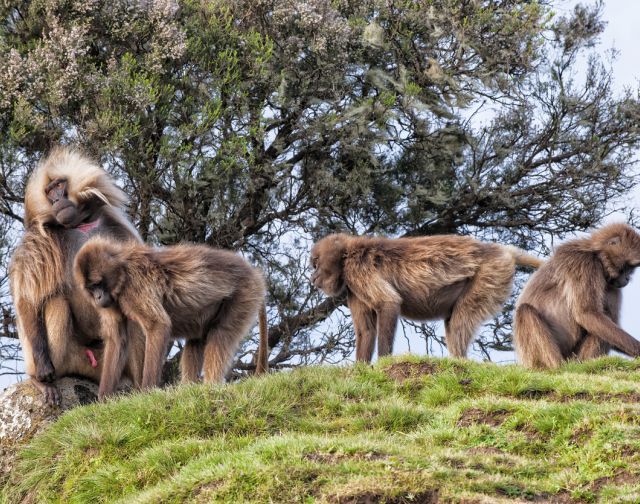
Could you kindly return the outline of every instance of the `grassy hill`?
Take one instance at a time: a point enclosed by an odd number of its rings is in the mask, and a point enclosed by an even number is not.
[[[36,438],[23,452],[11,486],[2,490],[0,501],[87,503],[92,502],[154,503],[165,502],[274,502],[389,503],[434,502],[640,502],[640,362],[608,358],[581,364],[570,364],[555,372],[531,372],[516,366],[501,366],[465,361],[407,358],[383,360],[374,366],[307,368],[221,387],[191,386],[119,398],[110,402],[74,409]]]

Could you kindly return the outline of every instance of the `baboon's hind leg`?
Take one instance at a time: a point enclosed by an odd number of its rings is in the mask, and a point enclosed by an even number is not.
[[[145,336],[138,324],[132,321],[126,321],[126,337],[128,340],[127,357],[124,375],[130,379],[135,388],[140,388],[142,383],[145,349]]]
[[[196,339],[192,340],[187,340],[183,349],[180,362],[181,374],[181,383],[191,383],[199,380],[204,360],[204,341],[201,339]]]
[[[556,368],[560,366],[564,359],[561,351],[549,326],[537,310],[527,303],[517,306],[514,324],[514,339],[518,361],[523,365],[530,368]]]
[[[480,325],[486,320],[498,312],[511,292],[514,269],[512,262],[501,261],[499,262],[490,262],[480,268],[456,302],[449,318],[445,322],[446,341],[449,354],[454,357],[465,357],[468,349]]]
[[[204,352],[204,383],[214,383],[222,381],[241,342],[247,335],[255,322],[264,297],[261,292],[255,292],[239,290],[231,299],[225,301],[221,307],[215,322],[206,337]]]
[[[49,343],[50,356],[58,378],[69,375],[79,375],[90,379],[96,382],[100,381],[102,363],[99,358],[97,367],[93,367],[90,360],[84,351],[88,348],[80,342],[75,336],[71,311],[67,300],[63,296],[58,296],[47,301],[44,310],[44,317]]]

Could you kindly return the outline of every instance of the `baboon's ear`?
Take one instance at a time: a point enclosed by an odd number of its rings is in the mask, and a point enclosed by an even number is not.
[[[607,245],[614,246],[618,245],[621,243],[621,239],[619,236],[615,236],[613,237],[612,237],[607,240]]]

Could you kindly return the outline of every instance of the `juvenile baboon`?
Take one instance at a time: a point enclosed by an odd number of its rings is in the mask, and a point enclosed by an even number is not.
[[[640,356],[640,343],[618,326],[621,301],[621,288],[627,285],[630,280],[633,269],[640,264],[640,235],[626,224],[612,224],[593,232],[589,237],[572,240],[559,246],[549,260],[530,278],[516,304],[514,340],[519,361],[527,367],[555,368],[565,360],[573,357],[583,360],[605,355],[612,347],[631,356]]]
[[[332,234],[315,243],[311,253],[311,262],[314,272],[311,279],[314,285],[330,296],[337,296],[346,291],[356,336],[356,360],[371,362],[377,334],[379,356],[391,354],[398,316],[420,321],[444,319],[447,345],[450,355],[463,358],[475,333],[482,322],[497,312],[510,293],[516,265],[538,267],[542,261],[515,247],[481,242],[470,237],[450,235],[394,239],[350,236],[345,234]]]
[[[145,355],[142,385],[148,387],[160,385],[162,367],[170,339],[185,338],[186,342],[181,359],[182,382],[191,382],[197,380],[204,366],[204,381],[208,383],[218,382],[223,379],[242,340],[248,333],[264,303],[265,283],[261,272],[235,253],[199,245],[179,245],[162,248],[153,248],[136,243],[121,243],[97,237],[88,241],[77,254],[74,269],[77,283],[90,294],[96,304],[103,308],[101,315],[104,324],[118,326],[123,319],[138,322],[146,337]],[[126,337],[121,331],[108,331],[107,334],[119,334],[115,341],[105,340],[105,366],[111,367],[105,376],[117,376],[125,353]],[[112,383],[101,383],[100,396],[113,392]],[[267,352],[262,348],[258,353],[266,361]],[[262,331],[267,330],[264,321],[259,325]],[[258,367],[265,370],[266,362],[261,362]],[[267,335],[262,334],[260,340],[263,345]]]
[[[75,254],[89,236],[104,235],[115,241],[140,241],[138,233],[122,212],[126,197],[107,174],[92,161],[75,151],[65,148],[56,148],[41,162],[29,178],[25,194],[25,232],[12,257],[9,272],[11,291],[17,315],[17,329],[23,351],[26,372],[51,405],[60,402],[59,393],[53,382],[57,378],[72,374],[84,376],[97,381],[101,372],[101,343],[96,336],[100,330],[98,312],[73,282],[72,267]],[[144,347],[144,341],[139,329],[128,327],[130,334],[130,361],[126,372],[135,383],[140,381]],[[88,358],[87,349],[97,356],[97,365]]]

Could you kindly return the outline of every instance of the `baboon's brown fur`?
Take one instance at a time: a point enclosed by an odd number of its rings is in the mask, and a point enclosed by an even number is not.
[[[333,234],[317,242],[311,251],[312,283],[330,296],[337,296],[346,291],[356,334],[356,360],[371,362],[377,334],[379,356],[391,354],[398,316],[416,320],[445,319],[447,348],[452,356],[464,357],[475,333],[482,322],[496,313],[510,294],[516,265],[539,267],[541,261],[514,247],[481,242],[470,237],[450,235],[395,239],[351,236],[344,234]]]
[[[531,277],[517,301],[514,330],[514,339],[519,362],[528,367],[555,368],[567,359],[574,357],[583,360],[605,355],[613,347],[633,357],[640,355],[640,343],[618,326],[621,300],[621,289],[629,282],[633,269],[640,264],[640,235],[626,224],[612,224],[593,232],[589,237],[572,240],[559,246],[549,260]]]
[[[219,382],[223,379],[242,340],[248,333],[264,303],[265,283],[261,272],[235,253],[200,245],[179,245],[161,248],[153,248],[135,243],[124,244],[97,237],[88,241],[77,254],[74,269],[77,283],[93,296],[95,302],[104,308],[101,313],[105,325],[119,323],[123,319],[135,321],[141,326],[146,338],[144,366],[142,384],[144,388],[160,385],[162,368],[170,339],[185,338],[186,342],[181,359],[182,382],[191,382],[197,380],[204,366],[204,381],[208,383]],[[126,339],[105,340],[105,360],[112,369],[108,376],[117,375],[122,365],[122,355],[126,353]],[[113,392],[113,382],[101,382],[100,397]],[[259,354],[266,361],[267,349],[260,349]],[[261,362],[258,369],[266,371],[266,362]],[[264,321],[260,325],[263,331],[267,329]],[[267,338],[263,334],[261,343]],[[111,335],[119,333],[111,330]]]
[[[76,287],[72,275],[73,258],[82,244],[92,235],[107,235],[113,240],[140,240],[137,232],[121,211],[127,198],[107,174],[91,160],[77,152],[66,148],[56,148],[41,162],[30,177],[25,191],[25,233],[12,257],[9,272],[11,291],[17,315],[17,329],[23,351],[26,372],[44,395],[48,403],[55,404],[60,401],[59,393],[53,382],[57,378],[72,374],[84,376],[98,381],[102,364],[100,342],[95,336],[99,331],[97,310]],[[135,383],[140,381],[143,356],[144,340],[138,328],[131,327],[130,361],[126,371]],[[93,368],[85,353],[89,348],[98,356],[98,366]]]

